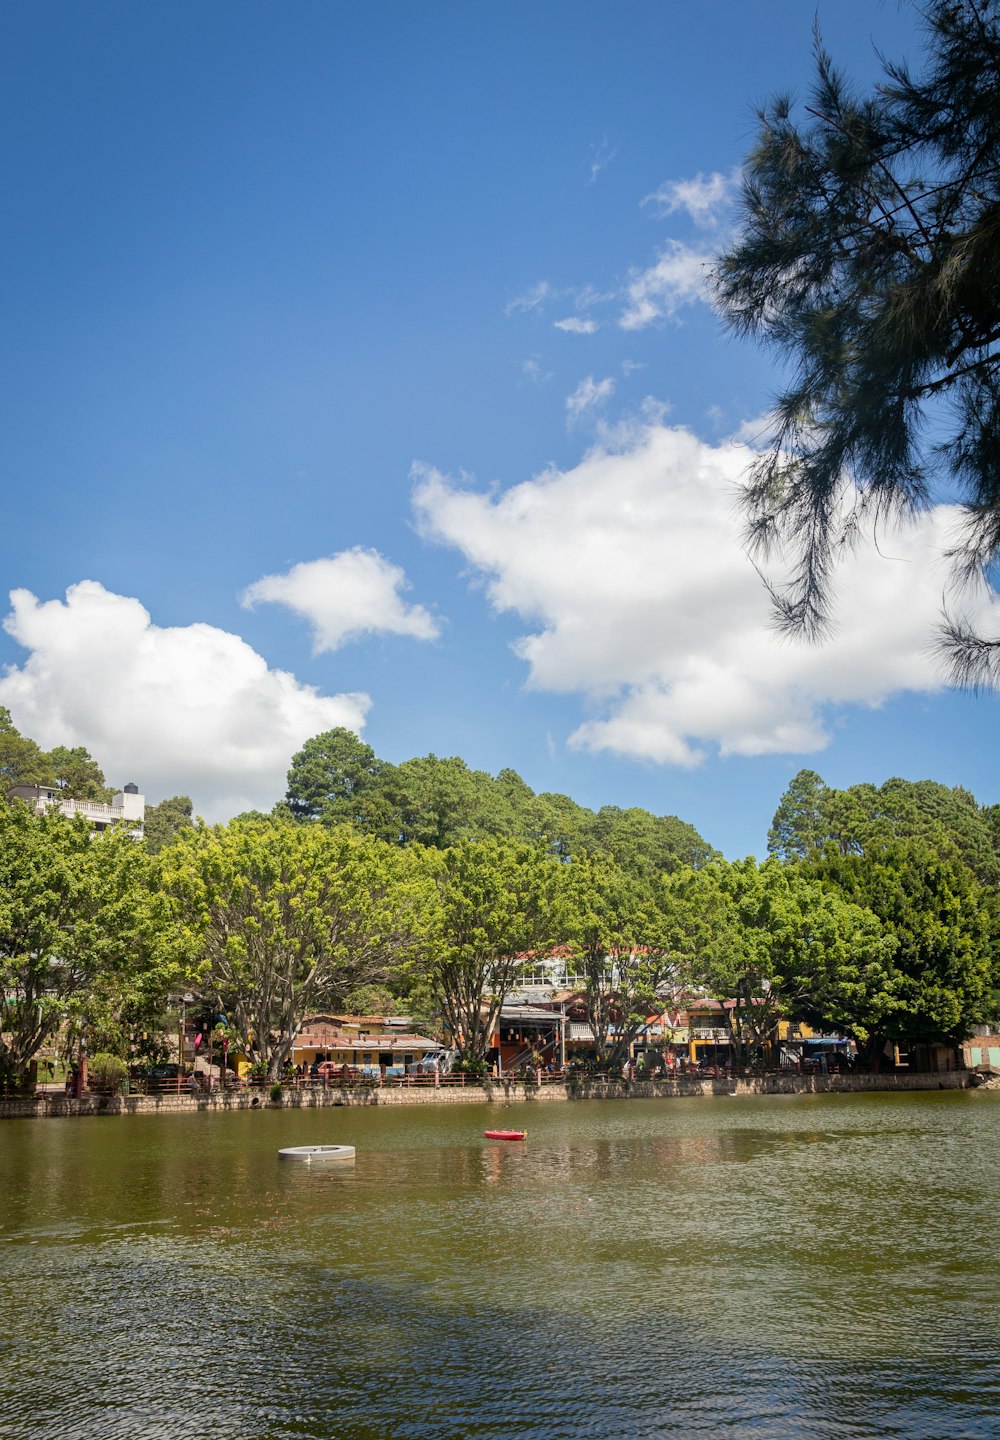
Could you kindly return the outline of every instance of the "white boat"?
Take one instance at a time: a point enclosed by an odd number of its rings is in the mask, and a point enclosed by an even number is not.
[[[300,1160],[309,1163],[315,1160],[327,1160],[332,1159],[353,1160],[355,1156],[355,1147],[350,1145],[322,1144],[287,1147],[279,1150],[279,1156],[283,1158]]]

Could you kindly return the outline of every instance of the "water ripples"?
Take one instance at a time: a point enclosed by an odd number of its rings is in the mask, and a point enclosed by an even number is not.
[[[728,1440],[888,1440],[995,1440],[1000,1402],[1000,1330],[984,1298],[1000,1280],[1000,1229],[995,1208],[998,1105],[952,1095],[532,1107],[527,1146],[489,1146],[480,1136],[491,1111],[329,1112],[111,1122],[26,1122],[4,1129],[0,1176],[0,1440],[24,1440],[50,1430],[62,1440],[184,1440],[214,1432],[249,1440],[502,1437],[724,1437]],[[278,1144],[340,1141],[359,1145],[355,1166],[322,1168],[278,1164]]]

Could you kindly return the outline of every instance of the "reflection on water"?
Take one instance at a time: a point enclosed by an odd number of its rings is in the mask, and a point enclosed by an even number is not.
[[[523,1146],[483,1140],[498,1112],[484,1106],[7,1123],[0,1131],[0,1440],[26,1440],[48,1431],[65,1440],[176,1440],[215,1433],[252,1440],[298,1437],[641,1437],[678,1436],[993,1439],[1000,1410],[1000,1328],[988,1302],[1000,1278],[996,1096],[949,1092],[938,1095],[787,1097],[512,1107],[502,1121],[530,1128]],[[282,1144],[353,1143],[355,1165],[279,1163]]]

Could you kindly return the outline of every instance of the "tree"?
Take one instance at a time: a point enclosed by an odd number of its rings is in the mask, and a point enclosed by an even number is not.
[[[14,725],[8,709],[0,706],[0,787],[4,792],[15,785],[43,783],[49,778],[46,757],[34,741],[21,735]]]
[[[956,1043],[967,1035],[970,1025],[983,1019],[992,1004],[992,991],[997,984],[998,944],[1000,940],[996,896],[978,883],[970,870],[957,858],[942,857],[921,839],[900,840],[862,854],[843,855],[832,845],[808,864],[808,872],[876,916],[894,943],[890,965],[878,993],[863,995],[855,1015],[869,1041],[870,1056],[877,1056],[886,1040],[905,1046],[915,1043]],[[856,1036],[855,1022],[845,1022]]]
[[[70,798],[109,803],[114,793],[111,787],[106,785],[103,771],[87,750],[82,746],[75,747],[57,746],[44,757],[47,770],[46,780],[59,786],[65,795]]]
[[[460,757],[443,758],[432,755],[405,760],[398,766],[386,787],[398,825],[400,842],[420,844],[443,850],[464,840],[484,838],[491,835],[510,835],[512,828],[511,808],[489,773],[471,770]]]
[[[423,931],[432,900],[418,858],[344,826],[334,828],[277,821],[250,821],[211,828],[201,826],[183,831],[158,857],[159,882],[193,963],[199,968],[199,992],[228,1016],[228,1028],[235,1042],[274,1079],[278,1077],[304,1018],[315,1010],[339,1003],[350,990],[381,979],[387,966],[403,961]]]
[[[373,749],[344,727],[338,727],[311,738],[294,756],[288,774],[287,807],[295,819],[331,825],[351,823],[368,832],[393,838],[391,834],[385,834],[390,818],[381,790],[391,766],[377,757]]]
[[[593,812],[579,805],[569,797],[557,792],[544,792],[536,796],[532,839],[544,844],[550,853],[563,860],[580,853],[586,846],[585,838],[589,824],[594,820]]]
[[[668,1004],[674,1009],[684,1002],[685,986],[679,967],[679,956],[650,891],[633,875],[620,869],[608,855],[580,855],[569,863],[562,872],[560,938],[570,946],[574,963],[585,978],[585,1000],[599,1068],[619,1072],[633,1045]]]
[[[841,791],[827,787],[816,773],[806,769],[794,777],[779,805],[769,834],[768,851],[786,861],[805,859],[832,843],[842,854],[869,854],[899,840],[921,839],[940,856],[960,858],[983,884],[1000,889],[1000,838],[987,807],[980,807],[971,793],[960,787],[950,788],[930,780],[912,782],[894,776],[878,787],[866,782]]]
[[[437,887],[437,930],[426,956],[426,976],[454,1045],[464,1058],[479,1064],[484,1061],[504,1000],[530,952],[551,942],[558,865],[534,847],[501,840],[466,841],[426,858]]]
[[[173,796],[165,799],[157,805],[149,807],[145,810],[144,835],[147,852],[155,856],[178,835],[179,831],[193,826],[193,804],[189,796]]]
[[[795,367],[791,384],[777,399],[774,440],[753,470],[745,497],[750,542],[760,552],[787,545],[795,559],[791,582],[775,596],[782,625],[814,636],[826,628],[835,558],[864,523],[894,520],[930,505],[935,476],[944,475],[962,494],[966,528],[953,558],[958,581],[984,576],[1000,554],[1000,55],[1000,0],[931,0],[922,15],[929,65],[918,78],[903,65],[885,63],[885,80],[868,96],[854,95],[816,40],[817,78],[804,129],[792,120],[792,100],[781,96],[760,111],[757,143],[745,164],[740,235],[716,265],[717,300],[730,329],[774,346]],[[943,639],[958,680],[980,682],[1000,677],[1000,639],[977,636],[962,618],[946,620]]]
[[[613,806],[603,806],[587,828],[594,847],[613,855],[617,863],[633,875],[649,879],[685,864],[697,867],[717,855],[692,826],[673,816],[657,816],[639,807],[624,809]]]
[[[783,866],[773,859],[760,866],[749,859],[737,862],[715,862],[701,871],[679,876],[672,883],[698,919],[689,929],[689,954],[693,977],[710,996],[724,1004],[733,1048],[739,1060],[761,1058],[767,1045],[773,1041],[779,1018],[804,1018],[803,1011],[833,1023],[842,1018],[843,1002],[861,986],[862,996],[871,993],[871,974],[880,974],[894,947],[875,917],[861,906],[850,903],[795,867]]]
[[[823,844],[827,838],[828,830],[825,809],[825,801],[828,791],[822,779],[815,771],[805,769],[798,772],[789,785],[776,810],[768,836],[768,853],[786,861],[802,859]]]
[[[34,1056],[67,1017],[81,1027],[90,1022],[104,1027],[141,990],[155,994],[161,1006],[176,972],[169,941],[147,883],[147,859],[141,848],[119,829],[95,837],[84,820],[53,813],[37,816],[25,805],[0,806],[0,1073],[18,1080]]]

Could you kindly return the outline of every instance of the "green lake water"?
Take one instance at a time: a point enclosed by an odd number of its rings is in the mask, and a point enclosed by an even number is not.
[[[993,1440],[1000,1435],[1000,1095],[977,1092],[326,1110],[4,1122],[0,1128],[0,1437],[4,1440],[189,1440],[312,1440],[461,1440],[465,1437],[820,1437],[824,1440]],[[351,1143],[356,1161],[308,1166],[277,1159],[281,1145]],[[529,1128],[525,1144],[489,1143],[481,1132],[498,1124]]]

